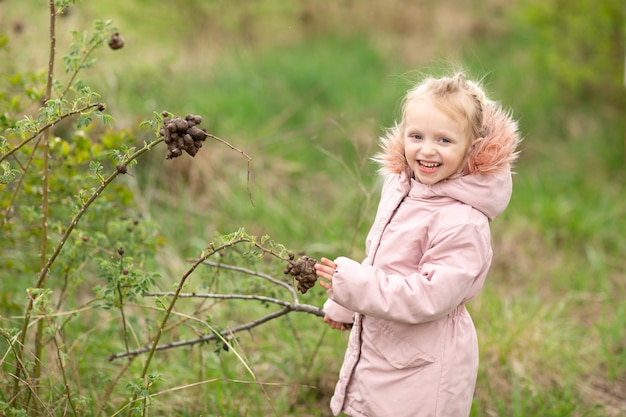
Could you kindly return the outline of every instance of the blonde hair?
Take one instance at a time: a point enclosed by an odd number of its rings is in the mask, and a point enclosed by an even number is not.
[[[467,134],[472,141],[483,136],[483,111],[489,100],[480,85],[476,82],[467,80],[463,72],[458,72],[454,76],[438,78],[428,77],[406,93],[403,103],[401,126],[404,128],[407,104],[416,98],[425,96],[432,99],[435,105],[451,117],[465,122]]]

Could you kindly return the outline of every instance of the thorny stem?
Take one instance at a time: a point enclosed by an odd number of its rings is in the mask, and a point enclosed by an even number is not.
[[[48,224],[49,202],[49,180],[48,178],[50,170],[49,164],[50,138],[50,129],[47,129],[43,134],[42,150],[43,154],[43,162],[41,170],[42,174],[41,218],[40,259],[40,266],[45,265],[48,249]],[[54,78],[54,67],[56,48],[56,6],[54,0],[49,0],[50,16],[50,26],[49,30],[50,42],[47,79],[45,101],[52,99],[52,89]],[[34,391],[36,395],[39,385],[38,381],[41,373],[42,338],[44,321],[38,321],[35,342],[35,361],[33,375],[35,383]],[[25,401],[27,407],[30,399],[30,394]],[[19,376],[20,367],[18,365],[16,371]],[[33,301],[29,300],[29,307]],[[35,405],[37,409],[37,403]]]
[[[119,297],[120,307],[119,307],[121,315],[123,329],[124,341],[126,350],[129,350],[128,332],[127,327],[124,310],[123,302],[123,298],[120,284],[118,282],[117,287],[118,295]]]
[[[128,352],[129,348],[128,333],[124,309],[123,296],[120,283],[118,281],[117,286],[117,290],[120,304],[119,308],[121,316],[122,322],[125,347]],[[124,253],[120,252],[120,273],[123,273],[123,254]]]

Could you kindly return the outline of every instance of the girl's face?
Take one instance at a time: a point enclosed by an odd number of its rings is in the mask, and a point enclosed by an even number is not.
[[[455,119],[437,107],[428,96],[415,98],[406,104],[405,112],[404,149],[408,164],[414,173],[415,179],[424,184],[431,185],[443,180],[460,171],[472,142],[467,133],[465,121]]]

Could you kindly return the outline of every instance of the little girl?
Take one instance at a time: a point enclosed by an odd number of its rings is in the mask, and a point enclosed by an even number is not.
[[[354,417],[460,417],[469,415],[476,381],[479,355],[476,331],[465,304],[480,292],[492,260],[489,223],[507,207],[512,191],[511,164],[517,157],[516,148],[520,140],[516,122],[496,103],[488,99],[480,86],[460,73],[448,78],[427,78],[408,92],[404,100],[401,122],[390,130],[381,141],[382,150],[375,158],[386,176],[376,217],[366,241],[366,257],[362,264],[343,256],[332,261],[323,257],[315,267],[321,284],[328,292],[324,321],[334,329],[351,329],[349,342],[331,405],[334,416],[341,412]]]

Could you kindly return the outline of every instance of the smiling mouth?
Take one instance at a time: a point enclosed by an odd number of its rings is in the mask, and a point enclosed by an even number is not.
[[[441,163],[433,162],[428,162],[419,160],[418,163],[421,166],[427,168],[434,168],[438,167],[442,165]]]

